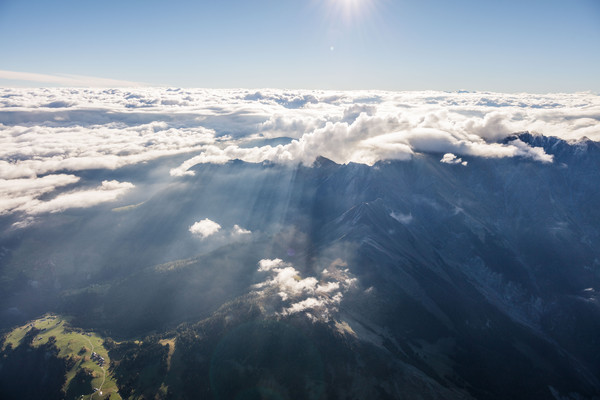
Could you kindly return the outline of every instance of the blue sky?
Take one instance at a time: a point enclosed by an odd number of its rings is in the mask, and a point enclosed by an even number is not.
[[[361,89],[408,90],[485,90],[505,92],[549,92],[600,91],[600,0],[507,0],[503,1],[443,0],[396,1],[388,0],[248,0],[192,1],[82,0],[70,1],[0,0],[0,85],[57,85],[74,77],[84,83],[95,81],[80,76],[105,78],[159,85],[220,88],[240,87],[253,88]],[[40,82],[44,76],[15,77],[14,71],[59,76],[52,82]]]

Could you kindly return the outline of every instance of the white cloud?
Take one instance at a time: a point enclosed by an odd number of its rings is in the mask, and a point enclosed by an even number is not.
[[[464,166],[467,166],[468,162],[463,160],[455,155],[451,153],[446,153],[439,162],[450,164],[460,164]]]
[[[297,313],[302,312],[308,310],[312,310],[326,307],[326,301],[323,299],[319,299],[312,297],[308,298],[300,301],[293,304],[289,307],[284,310],[284,315],[288,315]]]
[[[523,157],[543,162],[551,162],[552,158],[542,150],[515,141],[503,144],[496,142],[514,132],[531,131],[575,140],[584,136],[600,141],[600,130],[597,123],[600,119],[600,98],[588,93],[547,95],[476,93],[409,92],[362,92],[328,93],[335,98],[335,102],[324,102],[326,93],[316,91],[309,102],[300,101],[304,106],[291,110],[280,105],[294,103],[288,92],[276,93],[271,91],[246,95],[245,100],[259,102],[265,107],[271,107],[273,112],[258,130],[266,137],[286,136],[296,139],[287,144],[276,146],[241,147],[234,144],[211,147],[172,172],[180,175],[185,174],[191,166],[200,163],[222,163],[235,158],[250,162],[272,161],[277,162],[300,162],[310,165],[319,154],[340,163],[356,162],[370,165],[381,160],[410,158],[414,153],[431,151],[492,158]],[[310,97],[301,91],[296,94],[305,99]]]
[[[282,259],[276,258],[278,259],[263,259],[259,261],[259,266],[258,271],[261,272],[269,271],[282,265],[285,264]]]
[[[298,139],[304,134],[312,131],[325,125],[330,115],[322,115],[320,111],[295,110],[291,112],[279,112],[271,116],[259,126],[259,130],[265,138],[271,138],[283,136]]]
[[[158,102],[169,99],[170,91],[153,89],[138,89],[134,92],[117,89],[18,89],[0,88],[0,175],[2,196],[0,200],[0,214],[19,212],[30,213],[48,209],[77,196],[88,196],[79,205],[92,205],[103,199],[110,201],[121,193],[118,189],[109,190],[102,186],[93,196],[89,191],[69,197],[57,197],[48,204],[39,200],[41,195],[49,195],[61,186],[75,183],[80,179],[72,174],[58,174],[66,171],[70,173],[92,169],[117,169],[127,165],[141,163],[161,157],[199,150],[217,141],[214,131],[193,123],[197,117],[161,114],[155,109],[147,114],[129,112],[131,101],[138,101],[135,107],[154,102],[157,92]]]
[[[447,152],[491,158],[500,158],[520,156],[542,162],[552,162],[552,156],[545,153],[542,148],[533,148],[518,140],[505,144],[487,142],[483,137],[461,133],[454,133],[432,128],[407,126],[407,121],[396,116],[380,117],[372,117],[362,114],[351,124],[344,122],[328,123],[324,126],[304,135],[300,138],[285,145],[244,148],[233,145],[222,148],[213,145],[208,147],[200,154],[186,161],[179,167],[172,170],[171,174],[177,176],[194,173],[188,169],[195,165],[205,163],[215,163],[222,164],[230,160],[237,159],[254,163],[268,161],[283,163],[300,163],[311,165],[318,156],[326,157],[341,165],[352,162],[370,165],[382,160],[408,160],[417,152]]]
[[[285,300],[290,297],[296,297],[304,293],[309,294],[313,294],[316,290],[318,281],[313,277],[301,279],[297,270],[290,264],[282,262],[279,258],[275,260],[260,260],[258,271],[262,272],[269,271],[273,273],[271,278],[258,286],[265,286],[276,287],[281,297]]]
[[[42,201],[38,199],[34,199],[15,209],[30,214],[51,213],[60,212],[70,208],[85,208],[97,205],[106,202],[114,201],[121,196],[134,187],[134,185],[128,182],[119,182],[114,180],[112,181],[103,181],[101,185],[94,189],[84,190],[78,190],[58,195],[54,198],[47,201]]]
[[[328,282],[322,285],[320,283],[317,287],[316,291],[322,293],[328,293],[339,290],[340,288],[340,283],[338,282]]]
[[[356,278],[351,278],[345,264],[339,260],[334,261],[328,268],[324,269],[319,278],[311,277],[302,278],[293,265],[280,259],[264,259],[259,262],[258,272],[268,272],[270,277],[255,286],[259,294],[266,297],[275,295],[285,303],[277,314],[283,316],[303,312],[310,312],[317,315],[310,314],[312,318],[328,320],[331,314],[337,311],[337,307],[343,298],[343,294],[356,284]]]
[[[232,235],[239,236],[244,235],[248,235],[252,233],[251,231],[243,228],[236,224],[235,224],[232,231]]]
[[[53,191],[57,188],[78,182],[79,178],[73,175],[60,174],[58,175],[49,175],[41,178],[23,179],[0,179],[0,215],[8,213],[16,209],[25,209],[42,195]]]
[[[416,121],[411,121],[415,117],[402,115],[372,116],[362,113],[350,125],[346,122],[327,122],[324,126],[307,133],[285,145],[246,148],[232,145],[226,147],[210,146],[172,171],[172,175],[194,174],[188,169],[197,164],[208,163],[223,163],[235,159],[251,162],[269,161],[283,163],[300,162],[310,166],[318,156],[323,156],[341,164],[352,162],[370,165],[383,160],[408,160],[417,152],[441,152],[490,158],[523,157],[542,162],[552,162],[552,156],[545,153],[542,148],[534,148],[518,140],[507,143],[498,143],[489,140],[507,136],[515,130],[507,129],[499,136],[497,126],[487,132],[488,121],[482,121],[482,125],[474,127],[472,120],[448,127],[448,121],[442,117],[445,111],[438,111],[441,115],[430,113]]]
[[[0,215],[16,212],[31,215],[60,212],[70,208],[85,208],[115,200],[135,186],[128,182],[104,181],[97,188],[83,190],[75,189],[46,200],[41,200],[42,196],[49,195],[59,188],[78,183],[80,178],[74,175],[60,174],[29,178],[9,179],[0,179]],[[31,217],[27,217],[13,224],[14,228],[22,228],[32,224],[36,220]]]
[[[199,155],[187,160],[178,167],[170,170],[170,176],[181,176],[188,175],[193,176],[194,172],[188,169],[198,164],[210,163],[215,164],[223,164],[231,160],[230,156],[225,155],[222,150],[215,146],[208,146],[204,148],[203,152]]]
[[[193,234],[199,236],[202,240],[216,233],[221,229],[221,225],[207,218],[206,219],[196,222],[191,226],[190,225],[189,231]]]
[[[162,123],[156,122],[133,127],[111,126],[92,126],[85,129],[79,126],[71,127],[24,126],[0,127],[0,178],[18,178],[35,176],[61,170],[76,171],[101,168],[116,169],[127,165],[134,164],[164,156],[187,152],[202,148],[205,144],[213,142],[214,132],[203,128],[183,129],[173,129]]]

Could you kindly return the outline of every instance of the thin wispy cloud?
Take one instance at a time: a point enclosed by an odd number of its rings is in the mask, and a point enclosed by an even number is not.
[[[122,196],[128,191],[134,187],[133,183],[114,181],[103,181],[97,188],[86,190],[77,190],[59,195],[49,201],[34,200],[19,208],[20,211],[24,211],[29,214],[51,213],[60,212],[72,208],[85,208],[97,205],[103,203],[113,201]]]
[[[52,192],[58,188],[78,182],[80,178],[73,175],[61,174],[56,175],[48,175],[40,178],[26,179],[0,179],[0,215],[9,213],[16,210],[28,210],[31,206],[31,204],[39,202],[38,198],[44,194]]]
[[[45,195],[50,194],[59,188],[77,183],[80,179],[73,175],[61,174],[57,175],[49,175],[39,178],[17,179],[6,180],[0,178],[0,215],[16,212],[20,212],[29,215],[61,212],[73,208],[85,208],[116,200],[134,187],[130,182],[104,181],[97,187],[92,189],[75,189],[65,193],[61,193],[49,199],[40,199]]]
[[[0,70],[0,80],[8,80],[8,84],[22,82],[30,82],[34,83],[38,86],[49,86],[82,87],[132,87],[149,86],[139,82],[114,79],[79,75],[65,74],[55,74],[57,75],[14,71]]]

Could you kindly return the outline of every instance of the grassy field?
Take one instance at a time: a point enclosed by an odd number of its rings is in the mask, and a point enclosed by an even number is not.
[[[14,349],[32,327],[42,330],[33,341],[33,346],[38,346],[47,343],[51,336],[56,337],[56,347],[60,350],[59,357],[67,358],[71,357],[76,361],[74,365],[67,373],[67,379],[63,390],[67,393],[72,380],[81,368],[86,368],[93,371],[92,387],[100,389],[96,392],[83,395],[80,399],[90,399],[97,400],[102,399],[121,400],[116,383],[108,369],[110,365],[110,359],[107,351],[103,346],[103,339],[94,332],[80,332],[70,331],[67,319],[54,315],[47,315],[15,329],[7,335],[4,347],[11,343]],[[91,359],[92,351],[104,358],[105,362],[103,368]]]

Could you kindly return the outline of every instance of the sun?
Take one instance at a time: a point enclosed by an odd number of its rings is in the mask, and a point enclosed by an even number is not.
[[[329,0],[330,6],[330,12],[342,18],[346,22],[353,22],[364,17],[369,14],[373,6],[374,0]]]

